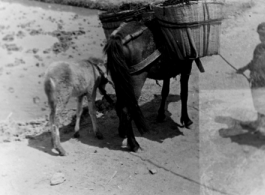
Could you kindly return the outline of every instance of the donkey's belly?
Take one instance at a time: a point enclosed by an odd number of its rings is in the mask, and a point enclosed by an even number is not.
[[[151,64],[150,63],[148,74],[148,78],[158,80],[162,80],[168,78],[176,77],[179,73],[180,75],[180,69],[177,64],[171,62],[167,62],[167,60],[166,60],[161,57],[159,58]]]

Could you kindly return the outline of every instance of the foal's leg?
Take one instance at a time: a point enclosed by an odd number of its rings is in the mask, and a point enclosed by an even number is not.
[[[83,110],[82,106],[83,98],[85,96],[81,95],[83,96],[78,97],[77,108],[76,114],[76,118],[75,129],[74,129],[75,131],[74,136],[75,138],[79,138],[80,136],[79,132],[80,126],[80,120]]]
[[[60,135],[58,125],[57,123],[60,121],[57,121],[56,114],[56,100],[54,98],[50,97],[54,95],[52,94],[50,94],[51,96],[48,96],[48,100],[51,112],[50,113],[50,117],[49,119],[50,123],[51,135],[53,148],[59,152],[59,155],[64,156],[66,155],[66,153],[62,146],[61,147],[60,140]]]
[[[166,118],[165,113],[165,106],[166,102],[170,89],[170,78],[163,80],[163,86],[161,94],[162,98],[159,110],[158,111],[157,121],[159,122],[163,122],[165,119]]]
[[[193,61],[191,60],[186,60],[188,61],[184,61],[183,68],[181,72],[181,81],[180,79],[181,85],[181,101],[182,105],[181,112],[181,117],[180,121],[186,128],[190,126],[193,122],[190,119],[188,115],[187,103],[188,101],[188,85],[189,77],[191,72],[192,64]]]
[[[95,104],[96,94],[96,89],[94,89],[92,93],[92,94],[87,93],[87,97],[88,103],[89,113],[92,123],[93,129],[95,136],[99,139],[103,139],[103,135],[102,134],[98,129],[96,115],[96,108]]]

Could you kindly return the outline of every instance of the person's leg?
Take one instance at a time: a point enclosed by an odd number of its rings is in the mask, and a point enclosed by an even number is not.
[[[261,132],[259,133],[265,134],[265,115],[260,113],[258,113],[258,117],[257,122],[258,120],[258,125],[256,131]]]
[[[241,125],[243,128],[247,128],[256,131],[264,131],[265,133],[265,88],[251,88],[251,90],[253,102],[254,107],[257,112],[257,119],[254,121],[250,121],[242,122]]]

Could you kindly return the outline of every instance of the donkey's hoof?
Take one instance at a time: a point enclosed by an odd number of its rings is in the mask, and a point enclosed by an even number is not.
[[[188,128],[194,123],[190,120],[184,123],[185,128]]]
[[[139,150],[140,146],[136,141],[134,143],[130,142],[127,138],[127,145],[130,150],[130,151],[135,152],[135,153]]]
[[[96,132],[95,137],[96,135],[97,139],[101,139],[100,140],[104,138],[103,134],[100,132]]]
[[[181,119],[181,121],[180,121],[182,125],[186,128],[189,128],[193,123],[189,118],[185,120]]]
[[[56,149],[54,150],[58,151],[59,155],[62,156],[67,156],[67,154],[65,150],[61,147],[54,148]]]
[[[139,145],[135,145],[137,146],[130,147],[130,150],[133,152],[137,153],[139,151],[140,147]]]
[[[190,127],[193,123],[191,120],[187,120],[189,121],[184,121],[186,122],[182,123],[183,124],[185,128],[189,129]]]
[[[75,138],[80,138],[80,133],[79,132],[75,132],[73,136]]]

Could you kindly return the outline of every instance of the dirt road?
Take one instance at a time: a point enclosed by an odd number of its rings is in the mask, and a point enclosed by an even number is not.
[[[51,148],[49,135],[45,130],[46,116],[49,112],[42,87],[43,73],[50,61],[65,59],[69,60],[86,58],[88,54],[101,57],[104,43],[104,34],[97,17],[97,11],[39,3],[29,5],[27,1],[0,1],[0,55],[2,59],[0,69],[0,117],[1,121],[0,128],[0,194],[14,195],[31,194],[67,194],[80,194],[103,195],[108,194],[135,195],[141,194],[192,195],[196,194],[207,195],[259,195],[265,193],[264,152],[265,137],[253,134],[249,131],[230,128],[231,136],[223,137],[222,130],[233,126],[239,120],[243,121],[255,119],[256,117],[247,80],[239,75],[232,75],[233,69],[219,55],[201,59],[207,72],[200,75],[195,65],[192,71],[189,93],[189,112],[194,124],[191,129],[179,128],[180,109],[179,94],[179,78],[171,80],[171,94],[168,101],[167,120],[162,124],[154,122],[159,104],[161,87],[149,79],[144,87],[140,101],[141,107],[150,127],[151,132],[141,137],[137,134],[137,139],[144,150],[137,153],[131,153],[121,147],[123,140],[117,136],[118,118],[113,110],[98,118],[105,140],[99,141],[87,130],[92,127],[89,118],[83,120],[80,140],[73,139],[71,122],[73,114],[74,99],[70,104],[65,114],[64,128],[62,128],[62,144],[69,154],[66,158],[58,156]],[[251,60],[253,51],[259,40],[256,31],[257,25],[264,20],[265,3],[261,0],[253,0],[252,8],[248,0],[241,1],[227,0],[227,16],[222,25],[221,48],[221,55],[237,68],[243,66]],[[51,179],[57,173],[62,173],[63,177],[59,177],[63,182],[58,185],[50,185]],[[114,93],[109,86],[109,92]]]

